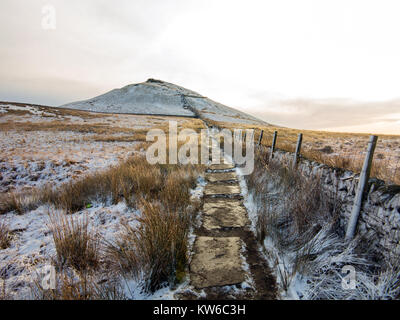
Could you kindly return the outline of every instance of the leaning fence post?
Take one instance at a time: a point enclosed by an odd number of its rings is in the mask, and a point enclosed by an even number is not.
[[[258,142],[258,146],[260,146],[263,136],[263,130],[261,130]]]
[[[300,153],[302,142],[303,135],[301,132],[298,136],[297,144],[295,154],[294,153],[293,168],[295,169],[297,165],[298,160]]]
[[[364,196],[365,189],[369,179],[372,163],[374,153],[378,137],[371,134],[368,146],[367,153],[360,176],[357,188],[356,196],[354,202],[350,219],[349,220],[347,229],[346,234],[346,240],[351,240],[354,236],[357,225],[358,219],[361,209]]]
[[[272,143],[271,148],[270,159],[274,158],[273,157],[273,156],[275,149],[277,138],[277,136],[278,132],[276,131],[274,131],[274,134]]]

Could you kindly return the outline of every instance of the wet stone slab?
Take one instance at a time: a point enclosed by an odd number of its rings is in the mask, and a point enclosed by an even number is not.
[[[206,175],[206,179],[210,182],[216,182],[233,181],[237,181],[237,176],[235,172],[216,172],[212,173],[207,173]]]
[[[205,196],[227,196],[225,197],[239,196],[241,191],[240,188],[241,187],[237,184],[221,184],[223,185],[215,184],[207,184],[204,191]]]
[[[218,170],[232,170],[236,167],[233,164],[229,163],[221,163],[219,164],[212,164],[209,166],[209,170],[213,170],[211,171]]]
[[[227,237],[223,238],[207,237],[198,237],[194,246],[194,253],[195,253],[190,265],[191,277],[191,284],[198,289],[210,287],[232,285],[242,283],[245,279],[245,273],[242,267],[242,259],[240,254],[241,246],[241,242],[239,237]]]
[[[208,231],[214,230],[230,228],[238,228],[245,227],[247,223],[246,212],[245,208],[242,205],[240,200],[234,199],[229,199],[224,198],[220,199],[206,199],[203,208],[203,227]]]

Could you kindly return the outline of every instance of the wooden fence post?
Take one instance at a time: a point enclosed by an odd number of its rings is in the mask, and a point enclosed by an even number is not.
[[[272,143],[271,147],[270,160],[274,157],[273,156],[275,149],[277,140],[277,136],[278,132],[276,131],[274,131],[274,134]]]
[[[263,136],[263,130],[261,130],[258,142],[258,146],[260,146]]]
[[[371,134],[368,146],[367,153],[360,176],[357,188],[356,196],[354,202],[350,219],[349,220],[347,229],[346,234],[346,240],[351,240],[354,236],[357,225],[359,215],[361,210],[364,197],[365,189],[368,183],[369,178],[372,164],[373,157],[378,137]]]
[[[303,135],[301,132],[298,136],[297,144],[296,149],[294,156],[293,164],[293,168],[294,170],[297,166],[297,164],[301,149]]]

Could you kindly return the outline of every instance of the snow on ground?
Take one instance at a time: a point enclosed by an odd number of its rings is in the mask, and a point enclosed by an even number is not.
[[[282,278],[287,272],[287,267],[289,265],[287,257],[282,256],[271,239],[268,237],[264,240],[263,247],[259,245],[259,250],[262,255],[269,264],[269,266],[277,282],[280,289],[279,296],[285,299],[292,300],[298,300],[299,298],[297,292],[304,290],[302,281],[297,281],[296,277],[291,281],[291,285],[287,291],[282,290]],[[246,208],[251,225],[250,228],[256,236],[256,228],[258,217],[258,205],[253,193],[249,192],[246,181],[240,168],[236,166],[236,170],[241,190],[241,194],[244,199],[243,203]],[[271,258],[278,260],[274,264]],[[265,248],[270,254],[266,256]]]
[[[235,109],[231,108],[207,98],[196,98],[190,97],[186,99],[188,100],[190,106],[197,110],[203,118],[216,121],[227,122],[242,124],[262,124],[266,125],[266,123],[250,115]]]
[[[51,265],[56,255],[55,247],[50,229],[50,215],[63,213],[50,206],[42,206],[21,216],[11,212],[0,216],[0,223],[5,222],[14,236],[10,247],[0,251],[0,279],[5,280],[6,293],[10,299],[32,299],[32,289],[38,276],[45,266]],[[123,224],[128,223],[132,228],[138,223],[137,219],[140,215],[140,211],[128,208],[124,201],[114,205],[104,206],[99,203],[92,204],[92,208],[85,209],[71,216],[75,219],[89,218],[89,225],[96,233],[103,243],[112,243],[119,238],[119,234],[123,231]],[[187,289],[189,285],[188,279],[176,288],[165,287],[152,294],[143,293],[141,281],[131,279],[123,279],[121,282],[125,296],[129,299],[174,299],[174,294]],[[200,177],[196,188],[191,191],[193,199],[198,199],[202,197],[205,184],[204,178]],[[194,241],[193,230],[190,237],[190,246]]]
[[[152,128],[167,127],[169,120],[176,120],[180,126],[187,120],[182,118],[165,118],[148,116],[95,114],[82,112],[77,115],[66,110],[27,105],[23,106],[0,103],[1,114],[0,119],[0,192],[5,192],[38,186],[48,183],[55,185],[65,182],[91,172],[112,166],[125,159],[137,150],[140,141],[131,141],[135,136],[136,131],[145,133]]]
[[[393,267],[386,269],[381,269],[377,272],[374,268],[378,267],[377,261],[373,258],[356,250],[361,241],[366,241],[356,237],[352,242],[346,242],[332,230],[332,223],[327,221],[317,233],[300,246],[290,246],[280,243],[281,239],[271,229],[267,234],[259,250],[269,264],[277,281],[280,298],[289,300],[328,299],[334,300],[359,299],[373,300],[380,299],[397,299],[398,291],[399,268]],[[244,179],[240,181],[244,203],[251,221],[253,231],[256,231],[258,215],[271,213],[281,216],[285,215],[283,200],[285,195],[278,181],[271,181],[271,176],[259,175],[256,182],[264,185],[262,198],[256,197],[253,192],[246,187]],[[354,266],[357,271],[356,288],[349,290],[343,286],[342,280],[346,274],[341,267]],[[288,229],[286,234],[280,235],[290,237]],[[267,211],[264,206],[271,208]],[[241,171],[238,168],[239,177]]]
[[[32,115],[41,116],[39,117],[47,116],[51,117],[56,115],[55,114],[48,112],[43,111],[38,108],[40,107],[37,107],[29,105],[25,106],[21,106],[9,104],[1,104],[0,107],[0,113],[7,113],[11,111],[23,111],[31,114]]]
[[[198,212],[197,214],[194,222],[190,229],[188,237],[188,245],[189,247],[188,250],[190,254],[192,252],[192,248],[196,239],[196,236],[194,232],[194,229],[200,227],[202,222],[202,212]],[[204,177],[199,177],[197,180],[197,185],[195,189],[191,190],[191,196],[193,200],[198,200],[202,198],[204,193],[204,189],[207,183]],[[190,261],[191,260],[191,256],[190,255],[189,260]]]
[[[56,185],[85,174],[117,164],[121,160],[132,154],[137,142],[107,142],[83,141],[81,134],[70,132],[47,132],[40,131],[35,133],[13,132],[0,132],[0,148],[2,152],[0,160],[0,192],[6,192],[10,190],[44,185],[42,184],[51,183]],[[94,134],[85,134],[86,139]]]
[[[106,169],[136,152],[141,141],[124,141],[124,138],[130,138],[135,135],[136,130],[142,134],[153,128],[165,128],[170,120],[177,121],[179,126],[184,126],[189,119],[171,117],[89,113],[37,106],[6,103],[0,103],[0,192],[28,189],[50,183],[54,186],[98,170]],[[32,298],[32,287],[38,275],[45,266],[51,265],[56,253],[52,236],[49,226],[49,214],[63,213],[50,206],[42,206],[21,216],[11,212],[0,216],[0,223],[6,223],[13,235],[10,248],[0,250],[0,287],[2,291],[4,278],[7,298],[24,299]],[[140,212],[129,208],[122,202],[116,205],[104,205],[92,202],[92,207],[71,215],[77,219],[88,217],[90,225],[95,230],[102,241],[109,242],[119,238],[123,222],[135,226]],[[187,281],[174,289],[164,288],[151,295],[142,293],[140,281],[124,279],[124,292],[129,299],[171,299],[176,291],[188,285]],[[192,192],[192,198],[202,197],[205,181],[200,176],[197,187]],[[101,131],[81,130],[92,127]]]
[[[53,265],[52,261],[56,255],[55,248],[50,227],[50,215],[63,213],[49,206],[42,206],[37,209],[29,212],[23,215],[18,215],[14,213],[10,213],[0,216],[0,222],[6,222],[10,229],[13,235],[13,239],[9,248],[0,251],[0,278],[5,279],[6,289],[6,294],[12,298],[21,299],[27,299],[32,298],[32,293],[31,289],[42,269],[47,265]],[[73,215],[74,219],[80,219],[87,215],[91,229],[93,227],[102,241],[108,242],[118,239],[118,235],[122,230],[122,222],[127,223],[133,227],[137,222],[136,219],[140,212],[136,210],[129,209],[124,202],[118,204],[104,207],[100,204],[94,204],[92,208],[84,210]]]

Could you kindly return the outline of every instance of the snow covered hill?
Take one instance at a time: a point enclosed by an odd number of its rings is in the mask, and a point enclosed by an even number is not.
[[[198,115],[206,119],[237,123],[260,124],[266,124],[265,122],[247,114],[216,102],[195,92],[168,82],[150,79],[143,83],[129,85],[119,89],[115,89],[102,95],[83,101],[73,102],[59,107],[63,108],[76,109],[88,111],[117,113],[164,115],[187,116],[192,117]]]

